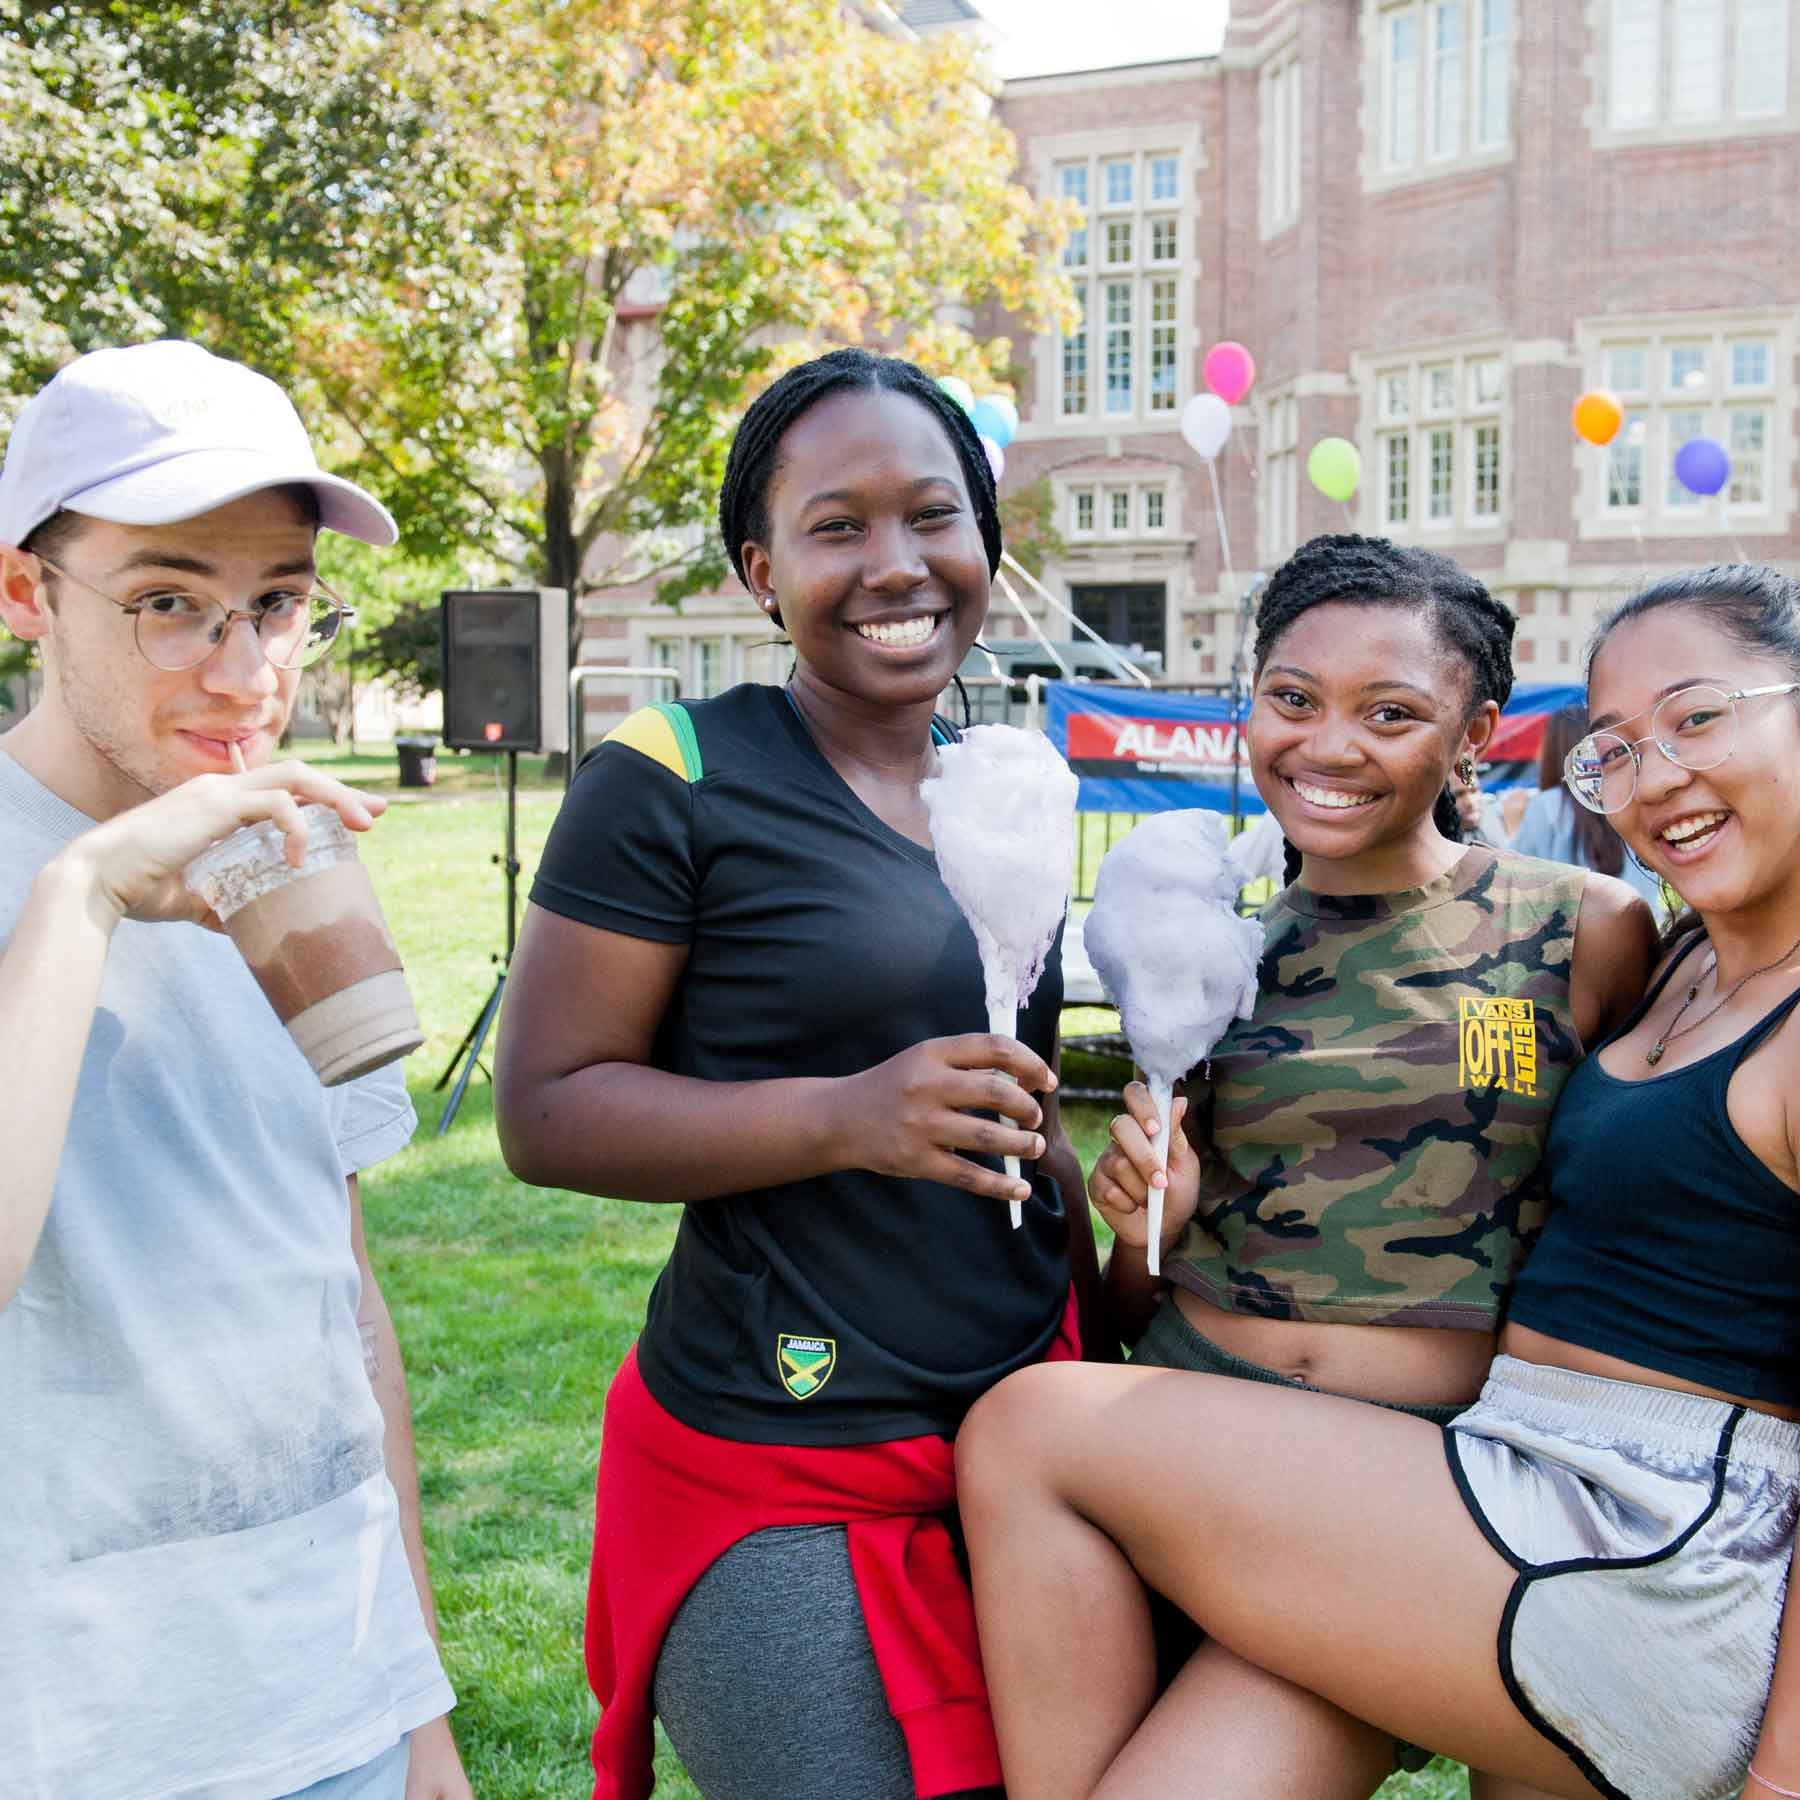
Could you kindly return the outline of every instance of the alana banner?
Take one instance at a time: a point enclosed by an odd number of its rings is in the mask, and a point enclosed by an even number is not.
[[[1046,683],[1048,735],[1080,779],[1080,810],[1146,812],[1196,806],[1229,812],[1235,736],[1227,697],[1059,682]],[[1548,715],[1585,697],[1579,686],[1540,684],[1515,688],[1487,757],[1484,788],[1536,787],[1536,759]],[[1240,805],[1246,817],[1266,810],[1243,764]]]

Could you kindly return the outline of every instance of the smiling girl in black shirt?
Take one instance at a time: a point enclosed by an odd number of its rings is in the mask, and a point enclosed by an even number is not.
[[[1094,1265],[1080,1176],[1051,1099],[1060,975],[1054,960],[1013,1039],[988,1036],[974,938],[938,876],[919,788],[947,731],[932,711],[982,624],[1000,543],[992,476],[965,414],[912,365],[846,350],[793,370],[750,409],[735,441],[719,510],[733,566],[796,649],[788,687],[742,686],[710,702],[645,708],[614,732],[579,775],[547,849],[509,985],[498,1110],[508,1163],[529,1181],[685,1206],[673,1253],[654,1290],[644,1331],[608,1397],[588,1658],[604,1711],[595,1750],[600,1795],[645,1793],[650,1691],[707,1800],[772,1794],[893,1797],[997,1782],[963,1582],[937,1511],[951,1505],[949,1441],[972,1401],[1009,1371],[1070,1346],[1069,1285]],[[1027,1182],[1003,1173],[1005,1154],[1025,1159]],[[1028,1200],[1017,1232],[1002,1202]]]

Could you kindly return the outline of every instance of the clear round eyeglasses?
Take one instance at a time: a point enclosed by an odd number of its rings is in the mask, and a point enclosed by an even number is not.
[[[319,582],[308,587],[274,588],[248,608],[231,609],[214,600],[175,589],[160,590],[134,602],[120,602],[40,554],[39,560],[63,579],[132,616],[137,648],[147,662],[166,672],[180,672],[198,666],[214,653],[235,620],[249,620],[265,659],[281,669],[301,669],[317,663],[331,651],[345,622],[355,617],[355,608]]]
[[[1607,730],[1591,733],[1578,741],[1565,760],[1564,780],[1571,793],[1586,809],[1603,814],[1617,813],[1631,803],[1636,791],[1643,744],[1653,743],[1666,759],[1690,771],[1700,772],[1723,764],[1736,746],[1739,730],[1738,706],[1742,702],[1800,691],[1800,681],[1781,684],[1728,690],[1711,685],[1692,685],[1664,695],[1649,712],[1650,734],[1634,741]]]

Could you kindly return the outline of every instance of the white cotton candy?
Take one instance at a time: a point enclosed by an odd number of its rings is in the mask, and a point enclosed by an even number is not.
[[[1104,857],[1096,883],[1094,906],[1082,925],[1085,947],[1109,997],[1117,1007],[1135,1059],[1149,1080],[1159,1125],[1158,1162],[1165,1167],[1172,1085],[1207,1057],[1235,1018],[1251,1016],[1257,992],[1257,972],[1264,936],[1262,925],[1235,912],[1241,875],[1227,852],[1227,826],[1219,815],[1196,808],[1160,813],[1140,824]],[[1150,1188],[1149,1268],[1160,1273],[1161,1188]]]
[[[1284,880],[1286,846],[1279,823],[1272,813],[1263,813],[1232,839],[1226,852],[1228,862],[1234,871],[1241,887],[1262,880]]]
[[[1023,1008],[1036,988],[1054,937],[1066,914],[1074,854],[1076,776],[1042,733],[1003,725],[983,725],[967,730],[959,743],[939,746],[937,775],[921,784],[941,876],[972,927],[980,951],[990,1012]]]
[[[1000,724],[969,728],[958,743],[938,747],[938,773],[921,785],[941,876],[972,928],[981,958],[990,1031],[1015,1036],[1018,1012],[1034,993],[1055,935],[1066,914],[1074,855],[1076,776],[1043,734]],[[1005,1158],[1008,1174],[1019,1175],[1019,1159]],[[1011,1208],[1014,1227],[1021,1221],[1017,1203]]]

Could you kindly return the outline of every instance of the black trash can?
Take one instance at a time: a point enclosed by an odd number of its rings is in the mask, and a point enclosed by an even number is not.
[[[399,785],[404,788],[422,788],[434,785],[437,778],[436,738],[420,736],[402,736],[394,739],[399,761]]]

